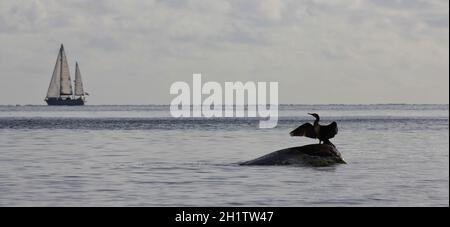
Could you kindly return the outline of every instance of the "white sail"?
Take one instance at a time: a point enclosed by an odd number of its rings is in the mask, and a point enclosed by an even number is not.
[[[60,52],[62,61],[61,62],[61,75],[60,80],[60,95],[71,95],[73,94],[71,81],[70,76],[69,68],[63,46],[61,46],[61,50]]]
[[[49,98],[56,98],[60,97],[60,84],[61,60],[62,60],[61,55],[61,49],[60,49],[56,62],[52,76],[46,97]]]
[[[81,74],[79,68],[78,63],[76,63],[75,78],[75,95],[78,96],[84,96],[83,83],[82,84]]]

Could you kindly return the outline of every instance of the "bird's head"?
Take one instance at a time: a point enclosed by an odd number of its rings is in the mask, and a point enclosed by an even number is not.
[[[316,113],[307,113],[310,115],[316,118],[317,119],[319,119],[320,118],[318,114]]]

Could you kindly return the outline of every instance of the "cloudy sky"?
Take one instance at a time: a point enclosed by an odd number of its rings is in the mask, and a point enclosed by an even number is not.
[[[61,0],[0,0],[0,104],[43,104],[60,43],[64,43],[73,76],[75,61],[79,62],[87,91],[91,93],[88,104],[169,104],[173,97],[169,95],[170,85],[176,81],[187,81],[191,83],[193,73],[202,73],[203,79],[221,82],[228,81],[279,81],[279,103],[337,103],[449,103],[449,0],[345,0],[339,1],[317,0],[198,0],[185,1],[177,0],[148,0],[144,1],[100,0],[65,1]]]

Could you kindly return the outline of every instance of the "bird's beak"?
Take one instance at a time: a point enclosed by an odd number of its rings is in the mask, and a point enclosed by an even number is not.
[[[308,115],[314,115],[312,113],[308,113]]]

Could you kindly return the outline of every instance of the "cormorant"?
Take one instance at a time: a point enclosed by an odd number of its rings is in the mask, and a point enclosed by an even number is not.
[[[314,121],[314,125],[310,124],[311,123],[306,123],[300,126],[294,130],[290,132],[291,137],[292,136],[303,136],[316,139],[316,138],[319,139],[319,143],[320,145],[322,141],[326,144],[334,146],[329,140],[329,139],[334,138],[334,137],[338,132],[337,122],[332,122],[331,124],[327,125],[321,125],[319,124],[320,118],[318,114],[314,113],[307,113],[310,115],[314,116],[316,120]]]

